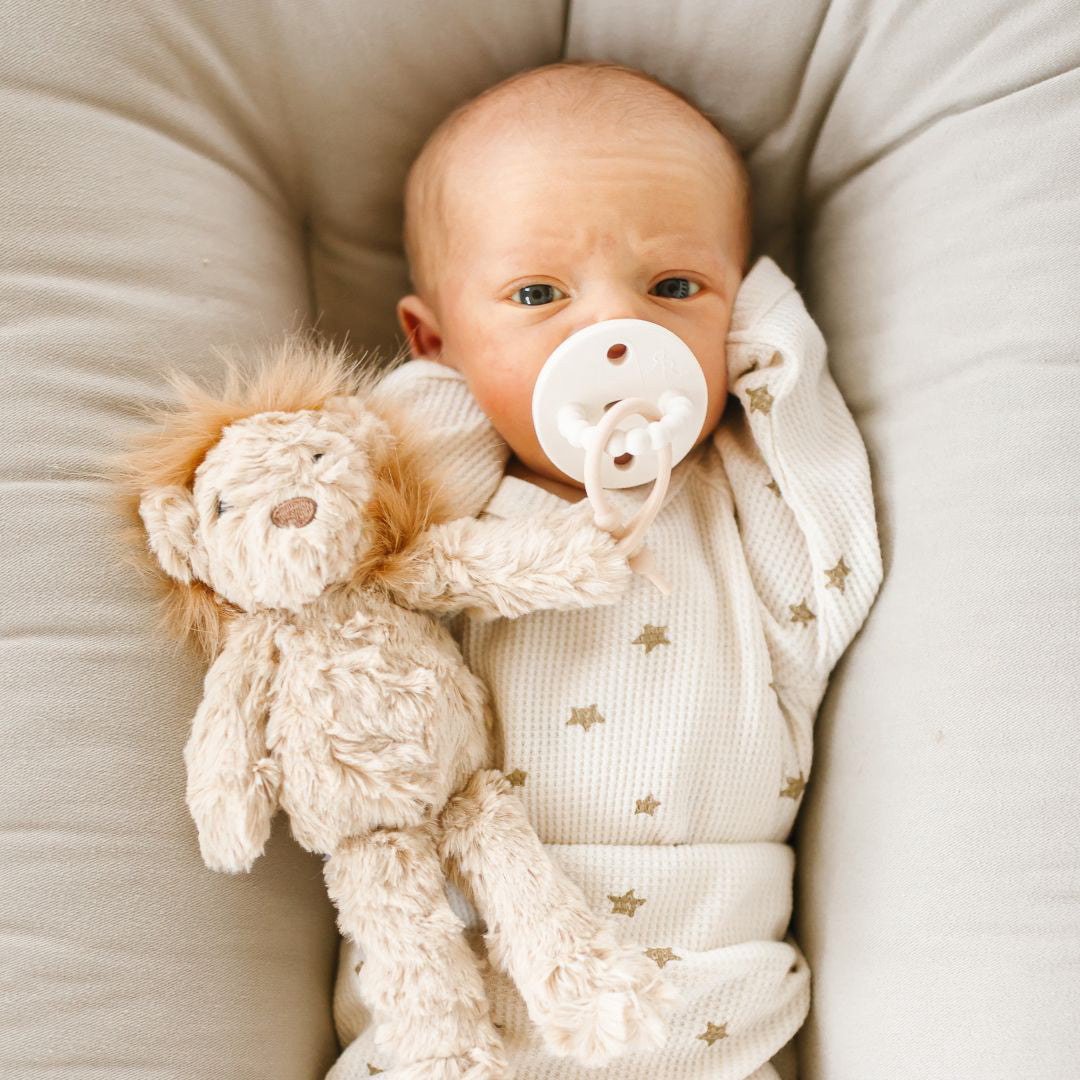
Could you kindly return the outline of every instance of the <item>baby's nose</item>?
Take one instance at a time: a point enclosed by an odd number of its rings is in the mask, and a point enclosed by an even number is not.
[[[272,524],[278,527],[303,527],[314,518],[316,510],[316,503],[312,499],[305,497],[298,497],[282,502],[273,508],[270,515]]]
[[[618,293],[600,299],[586,311],[582,312],[582,317],[575,329],[579,330],[597,323],[621,319],[641,319],[649,321],[652,313],[640,297]]]

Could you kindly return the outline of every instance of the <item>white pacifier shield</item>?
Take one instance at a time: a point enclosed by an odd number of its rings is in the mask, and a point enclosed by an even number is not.
[[[572,444],[559,428],[559,413],[566,405],[581,405],[587,424],[597,425],[609,403],[636,396],[658,404],[665,391],[674,391],[690,401],[690,412],[671,434],[672,466],[678,463],[690,451],[704,423],[707,407],[707,387],[704,374],[692,350],[675,334],[656,323],[638,319],[612,319],[590,325],[570,336],[552,352],[537,378],[532,397],[532,418],[541,448],[554,465],[576,481],[584,481],[585,449]],[[604,488],[630,488],[656,479],[658,471],[657,451],[649,447],[619,466],[611,453],[604,453],[601,466],[601,483]],[[618,426],[619,432],[648,426],[648,420],[634,415]],[[609,358],[609,351],[617,354],[621,345],[625,351]]]

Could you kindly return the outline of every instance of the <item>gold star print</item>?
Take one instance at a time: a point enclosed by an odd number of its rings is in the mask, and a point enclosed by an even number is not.
[[[513,786],[523,786],[528,773],[519,769],[512,770],[512,772],[505,774],[507,781]]]
[[[605,718],[598,713],[596,704],[592,704],[586,708],[571,708],[572,715],[571,719],[567,721],[567,726],[578,724],[587,732],[591,725],[602,722],[605,722]]]
[[[361,969],[363,965],[364,961],[359,961],[361,962],[357,963],[354,969],[354,973],[359,976]]]
[[[776,479],[771,479],[769,484],[765,485],[768,489],[773,491],[774,495],[777,497],[781,497],[781,492],[775,480]]]
[[[779,351],[775,351],[772,356],[767,366],[772,367],[780,366],[783,362],[783,356]]]
[[[651,793],[646,798],[636,800],[636,807],[635,814],[644,813],[652,816],[655,810],[661,803],[655,799]]]
[[[633,897],[634,889],[632,888],[621,896],[608,895],[608,899],[613,902],[613,907],[612,914],[622,914],[631,917],[635,915],[637,907],[646,903],[646,899]]]
[[[755,388],[748,388],[747,393],[751,401],[750,410],[751,413],[756,410],[762,412],[767,415],[770,411],[774,398],[770,394],[766,384]]]
[[[383,1072],[383,1070],[374,1066],[370,1063],[367,1063],[369,1076],[378,1074]]]
[[[837,587],[843,593],[845,590],[845,581],[846,575],[850,573],[850,568],[846,567],[842,555],[836,566],[829,570],[824,571],[828,579],[828,583],[825,587]]]
[[[796,801],[804,790],[806,785],[806,781],[801,769],[797,777],[789,776],[785,776],[786,787],[780,791],[780,797],[789,797]]]
[[[807,606],[804,599],[799,605],[788,605],[792,613],[791,621],[794,622],[807,624],[817,617]]]
[[[709,1022],[705,1032],[696,1037],[704,1040],[711,1046],[717,1041],[727,1037],[726,1024],[717,1025]]]
[[[655,647],[662,644],[671,644],[666,635],[667,625],[655,626],[651,624],[646,624],[640,634],[631,643],[645,645],[645,653],[648,654]]]
[[[662,948],[650,948],[645,950],[645,954],[656,963],[658,967],[663,968],[667,962],[674,960],[682,960],[682,957],[675,955],[669,946]]]

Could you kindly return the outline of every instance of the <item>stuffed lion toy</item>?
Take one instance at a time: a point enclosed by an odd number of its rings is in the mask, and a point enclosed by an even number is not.
[[[324,877],[341,932],[354,938],[364,955],[362,992],[373,1010],[377,1043],[394,1058],[393,1080],[481,1080],[512,1075],[486,999],[481,967],[445,894],[447,875],[484,918],[488,956],[514,980],[550,1051],[596,1067],[626,1051],[660,1047],[676,995],[639,949],[620,943],[609,921],[590,910],[582,892],[547,855],[508,780],[491,766],[493,720],[484,685],[467,669],[441,616],[465,609],[482,619],[614,603],[632,575],[610,534],[596,527],[585,502],[539,517],[484,521],[452,516],[453,482],[435,469],[438,451],[383,388],[374,365],[354,365],[342,351],[296,337],[242,367],[228,361],[227,385],[219,396],[176,373],[169,380],[181,399],[123,455],[125,491],[137,503],[150,553],[167,576],[169,625],[199,641],[212,661],[184,754],[188,800],[203,860],[212,871],[247,872],[264,848],[277,807],[286,810],[297,843],[324,856]]]

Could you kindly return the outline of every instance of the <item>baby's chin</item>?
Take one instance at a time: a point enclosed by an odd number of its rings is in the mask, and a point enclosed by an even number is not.
[[[539,461],[532,455],[523,455],[514,450],[508,460],[505,471],[509,475],[524,479],[551,490],[558,488],[560,494],[575,492],[582,497],[585,493],[584,485],[559,471],[545,459]]]
[[[507,471],[515,471],[539,477],[569,486],[577,486],[583,489],[583,485],[563,473],[550,463],[545,457],[517,450],[511,444],[511,454],[507,466]]]

